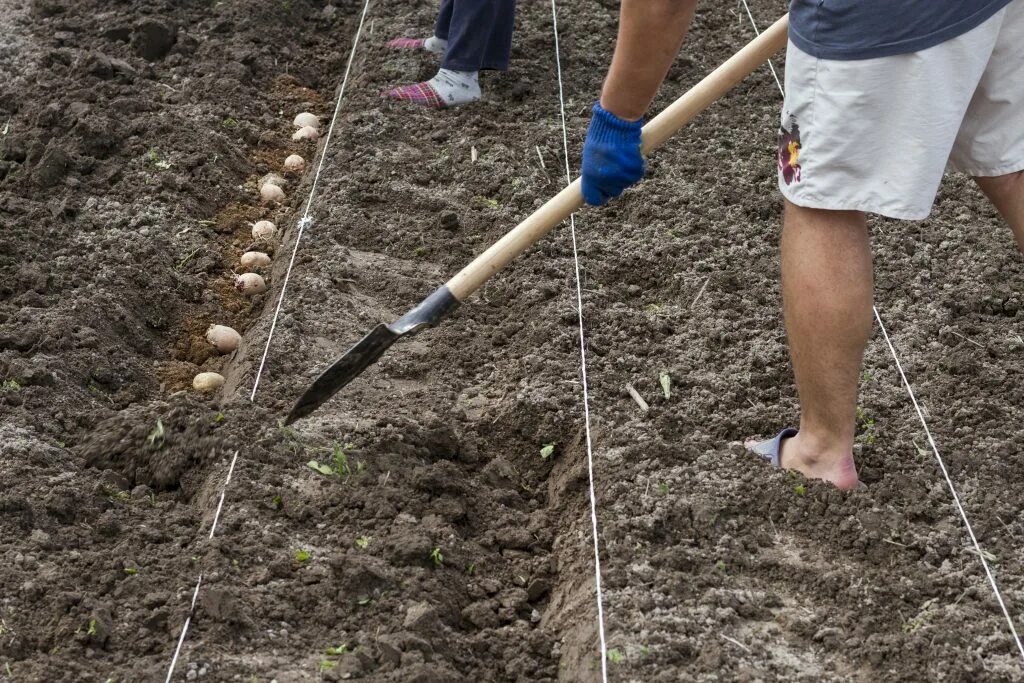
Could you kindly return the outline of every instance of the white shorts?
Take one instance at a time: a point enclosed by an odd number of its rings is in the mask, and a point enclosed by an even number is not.
[[[999,176],[1024,169],[1024,0],[1015,0],[989,20],[961,36],[919,52],[872,59],[841,61],[814,58],[789,43],[785,76],[786,95],[779,138],[779,188],[788,200],[799,206],[835,210],[858,210],[900,219],[920,220],[928,216],[946,166],[976,176]]]

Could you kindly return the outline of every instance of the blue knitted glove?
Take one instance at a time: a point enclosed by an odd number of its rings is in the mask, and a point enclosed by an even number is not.
[[[593,115],[588,129],[582,157],[582,193],[586,203],[596,206],[605,204],[609,199],[618,197],[628,187],[639,181],[644,175],[645,163],[640,151],[642,121],[633,122],[622,120],[602,108],[599,102],[592,107]]]

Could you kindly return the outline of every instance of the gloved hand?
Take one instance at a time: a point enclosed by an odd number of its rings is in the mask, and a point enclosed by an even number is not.
[[[593,108],[593,115],[588,129],[582,157],[582,193],[586,203],[596,206],[605,204],[609,199],[618,197],[628,187],[639,181],[644,175],[645,163],[640,151],[642,121],[631,122],[623,120],[603,109],[598,101]]]

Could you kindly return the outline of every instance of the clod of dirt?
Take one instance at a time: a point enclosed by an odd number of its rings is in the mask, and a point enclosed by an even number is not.
[[[149,61],[154,61],[163,57],[168,53],[176,41],[177,35],[176,28],[164,22],[153,19],[146,19],[136,24],[131,37],[132,47],[139,56]]]
[[[157,490],[171,490],[179,488],[186,472],[199,466],[210,456],[227,450],[231,444],[229,429],[197,401],[186,396],[178,396],[174,404],[158,403],[145,406],[133,406],[101,422],[85,439],[78,449],[87,466],[115,470],[128,480],[130,487],[145,485]]]
[[[33,172],[33,178],[40,186],[45,188],[54,186],[63,178],[70,163],[70,157],[61,148],[50,145],[40,159]]]

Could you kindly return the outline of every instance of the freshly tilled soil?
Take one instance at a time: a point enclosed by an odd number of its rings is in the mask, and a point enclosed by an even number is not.
[[[372,4],[254,402],[249,401],[323,142],[292,143],[291,117],[308,109],[328,122],[362,6],[357,3],[107,3],[36,0],[16,3],[0,21],[8,40],[0,48],[0,200],[5,236],[0,246],[0,678],[15,680],[163,680],[201,573],[203,581],[175,677],[179,680],[596,680],[599,667],[573,262],[568,230],[558,229],[490,282],[445,324],[402,343],[316,414],[287,429],[278,422],[312,378],[374,325],[399,316],[565,184],[550,7],[522,5],[510,72],[483,75],[485,102],[455,111],[425,112],[380,100],[384,87],[431,75],[432,56],[387,51],[386,39],[430,30],[435,3]],[[780,102],[771,74],[760,69],[649,160],[648,180],[608,208],[578,215],[609,666],[613,680],[1024,680],[1019,658],[884,342],[873,339],[865,363],[857,449],[866,488],[849,493],[768,468],[738,444],[797,419],[779,306],[774,141]],[[1013,615],[1023,602],[1020,471],[1024,397],[1020,286],[1024,263],[996,214],[966,178],[948,177],[931,218],[918,224],[874,221],[877,303]],[[572,168],[613,43],[617,5],[564,0],[558,16]],[[655,107],[666,104],[750,39],[750,28],[732,7],[704,7]],[[258,245],[274,256],[266,294],[246,300],[232,288],[238,256],[252,245],[250,224],[263,217],[278,224],[284,239]],[[285,205],[261,205],[256,182],[294,152],[307,159],[303,177],[287,176]],[[244,335],[236,353],[217,357],[203,337],[210,323],[232,325]],[[221,371],[228,383],[215,397],[188,388],[199,371]],[[235,463],[214,537],[208,538],[229,465]],[[765,24],[784,8],[760,1],[752,9]],[[644,413],[626,391],[628,383],[650,404]]]

